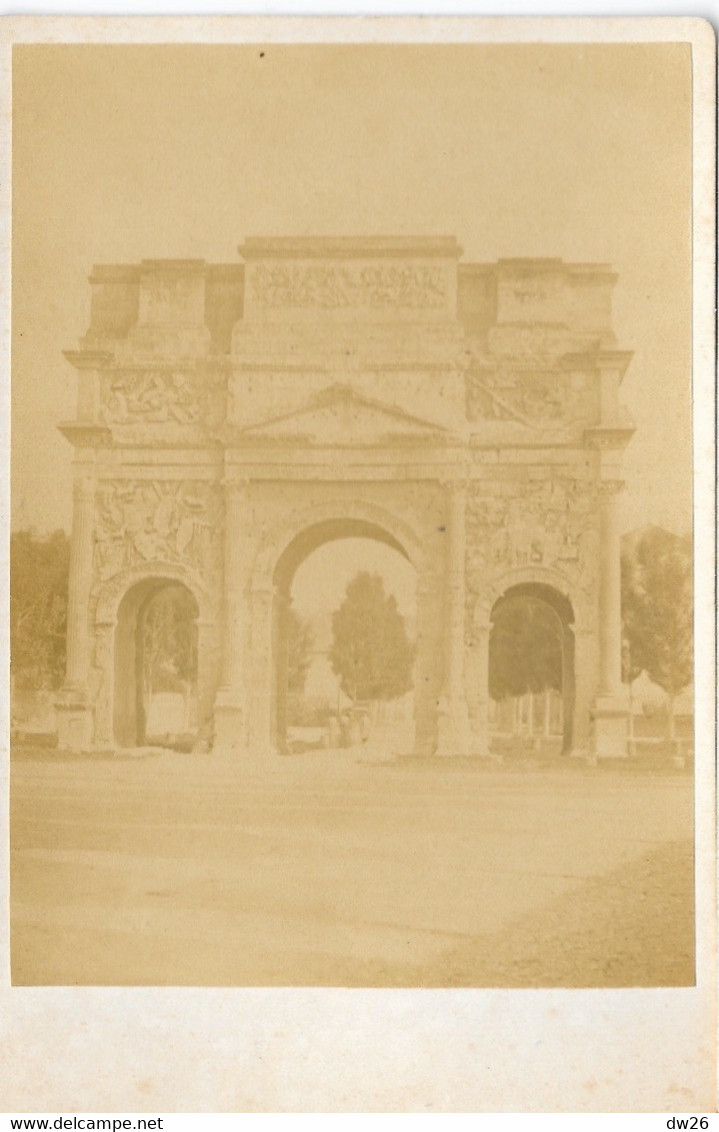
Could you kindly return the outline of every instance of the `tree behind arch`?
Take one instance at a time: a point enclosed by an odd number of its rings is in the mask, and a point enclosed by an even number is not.
[[[631,554],[624,555],[623,628],[626,655],[625,672],[645,670],[652,681],[665,691],[667,699],[668,737],[673,742],[675,735],[674,702],[677,695],[690,684],[693,672],[693,647],[692,552],[691,541],[658,527],[649,527],[642,533]]]
[[[489,691],[492,698],[497,701],[531,692],[540,692],[548,688],[562,691],[562,631],[557,615],[547,602],[530,595],[519,595],[506,598],[497,609],[490,636],[489,651]]]
[[[379,576],[362,570],[349,582],[344,600],[332,617],[333,639],[330,657],[333,670],[340,678],[342,691],[354,701],[387,701],[395,699],[409,691],[413,684],[414,647],[407,636],[404,620],[399,611],[394,596],[385,593],[383,579]]]
[[[301,694],[304,690],[308,672],[312,661],[314,645],[314,635],[310,622],[300,616],[294,607],[290,604],[287,610],[286,630],[287,634],[287,686],[289,692]]]
[[[31,529],[12,532],[10,540],[10,618],[11,674],[15,688],[30,690],[59,689],[65,673],[67,604],[70,550],[68,537],[64,531],[58,530],[46,537],[38,537]]]
[[[149,601],[142,620],[143,648],[143,678],[147,697],[156,692],[175,691],[193,684],[197,676],[197,608],[194,598],[183,585],[168,584],[159,590]]]

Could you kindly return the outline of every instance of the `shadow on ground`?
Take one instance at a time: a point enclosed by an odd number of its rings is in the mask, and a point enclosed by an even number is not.
[[[517,919],[501,931],[478,936],[449,951],[413,977],[422,987],[547,988],[677,987],[695,985],[695,927],[693,891],[693,847],[691,842],[670,843],[602,877],[593,878],[571,894],[556,899],[540,911]],[[384,968],[375,975],[382,985],[409,986],[406,970]]]

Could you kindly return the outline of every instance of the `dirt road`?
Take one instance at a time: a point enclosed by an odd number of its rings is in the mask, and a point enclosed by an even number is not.
[[[271,775],[243,771],[214,757],[165,755],[140,759],[64,760],[57,756],[16,758],[12,773],[12,972],[15,985],[111,985],[579,986],[680,985],[693,982],[692,795],[690,777],[561,766],[515,772],[471,763],[361,764],[352,756],[307,755],[281,760]]]

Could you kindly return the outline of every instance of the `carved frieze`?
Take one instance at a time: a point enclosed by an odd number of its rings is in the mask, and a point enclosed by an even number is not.
[[[515,420],[538,427],[586,426],[595,420],[598,412],[597,393],[587,374],[566,372],[558,368],[526,369],[504,364],[493,367],[470,367],[467,373],[467,406],[469,419]]]
[[[282,265],[272,266],[256,265],[251,274],[251,289],[255,305],[264,308],[308,308],[329,309],[359,307],[372,308],[421,309],[441,308],[446,302],[446,280],[441,268],[420,265],[398,266],[364,266]]]
[[[103,376],[101,391],[101,413],[106,424],[113,425],[162,424],[210,426],[219,424],[224,414],[224,378],[222,374],[176,370],[158,370],[114,372]]]
[[[485,578],[501,574],[513,568],[534,566],[557,569],[573,578],[578,588],[587,594],[595,584],[598,566],[599,537],[595,486],[590,482],[570,478],[558,480],[546,480],[528,489],[520,486],[510,494],[492,493],[492,485],[475,486],[470,493],[468,508],[468,572],[471,589],[480,593]]]
[[[218,569],[221,562],[223,514],[219,487],[204,481],[156,481],[119,480],[100,483],[96,497],[95,576],[104,582],[125,569],[145,562],[178,563],[195,570],[204,578]]]

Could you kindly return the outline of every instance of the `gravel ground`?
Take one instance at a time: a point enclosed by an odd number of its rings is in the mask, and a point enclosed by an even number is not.
[[[427,967],[420,976],[423,987],[608,987],[687,986],[694,985],[693,843],[676,841],[653,851],[600,878],[590,880],[577,891],[556,900],[537,913],[524,916],[503,930],[472,939]],[[382,980],[408,986],[401,970],[383,970]]]

